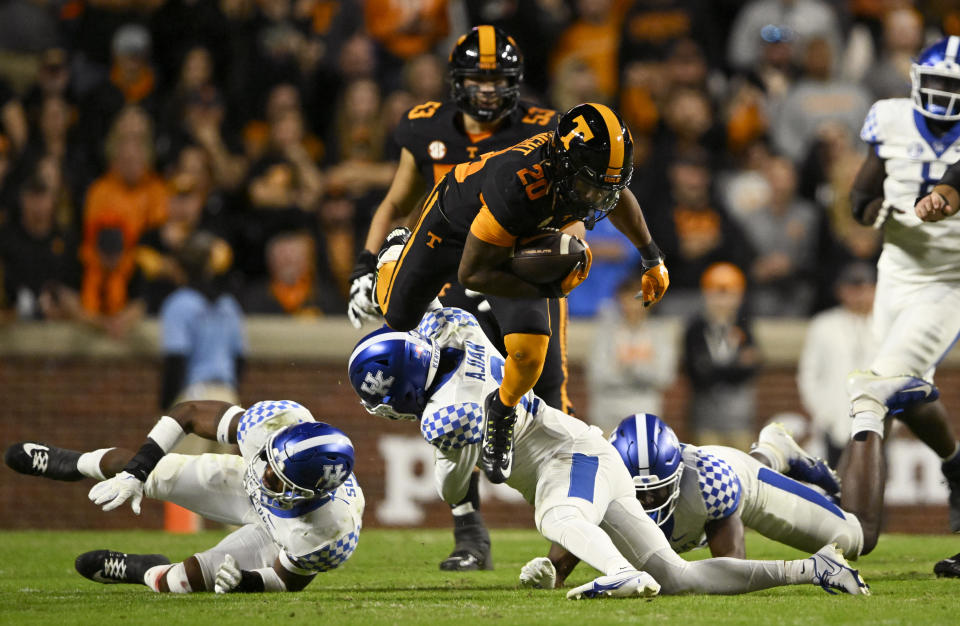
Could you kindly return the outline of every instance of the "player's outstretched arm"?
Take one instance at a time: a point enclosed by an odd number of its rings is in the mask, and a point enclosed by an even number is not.
[[[668,274],[661,251],[654,241],[648,228],[640,205],[633,193],[628,189],[624,189],[621,193],[616,207],[610,212],[609,217],[614,226],[628,238],[641,254],[642,265],[644,270],[641,292],[635,297],[642,298],[645,307],[660,302],[670,283]]]
[[[238,423],[244,409],[224,402],[214,401],[192,401],[178,404],[172,408],[169,415],[162,416],[148,434],[147,439],[137,452],[118,474],[95,485],[88,494],[89,499],[107,511],[114,510],[129,500],[134,513],[140,514],[140,505],[143,495],[143,486],[147,478],[162,458],[188,433],[225,443],[235,443]]]
[[[719,520],[712,520],[704,524],[709,548],[713,557],[727,557],[739,559],[745,559],[744,525],[738,513]]]
[[[377,254],[387,235],[399,219],[410,214],[422,192],[422,185],[413,155],[405,147],[401,153],[400,161],[389,190],[376,210],[369,227],[364,249],[360,252],[350,277],[350,300],[348,304],[348,318],[353,326],[359,328],[366,322],[378,319],[380,314],[373,292],[374,279],[377,269]]]
[[[365,243],[365,250],[375,255],[380,248],[386,235],[394,226],[397,221],[408,216],[415,207],[419,198],[423,194],[424,186],[420,177],[413,154],[407,149],[403,147],[395,175],[386,195],[377,208],[372,218]]]

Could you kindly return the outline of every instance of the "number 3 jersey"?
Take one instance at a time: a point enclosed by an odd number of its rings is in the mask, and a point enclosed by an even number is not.
[[[306,575],[335,568],[348,559],[356,548],[362,524],[362,514],[365,506],[364,497],[355,477],[353,473],[329,498],[301,502],[289,510],[276,509],[263,504],[258,496],[257,483],[247,476],[243,485],[256,516],[255,521],[267,530],[275,544],[280,548],[280,558],[288,569]],[[261,401],[246,409],[238,423],[237,438],[245,466],[253,463],[272,434],[281,429],[298,423],[315,421],[310,412],[297,402],[285,401]]]
[[[434,349],[439,351],[440,365],[436,379],[428,392],[430,396],[420,421],[421,432],[424,438],[438,449],[438,462],[447,462],[442,471],[438,466],[437,476],[442,494],[446,494],[447,482],[465,490],[478,459],[484,424],[483,403],[487,395],[497,389],[502,381],[504,360],[482,332],[475,318],[464,310],[450,307],[428,311],[416,332],[434,342]],[[529,503],[534,504],[540,471],[559,449],[578,439],[592,428],[599,434],[599,430],[548,406],[532,392],[528,390],[516,407],[517,420],[514,429],[514,464],[507,484],[520,492]]]
[[[406,149],[413,155],[418,170],[428,186],[433,186],[456,164],[474,160],[486,153],[507,148],[535,134],[545,131],[552,131],[557,127],[558,117],[554,110],[538,107],[528,102],[520,101],[517,106],[494,131],[477,135],[470,135],[464,129],[461,115],[455,103],[430,101],[414,107],[405,114],[394,132],[394,139],[399,146]]]
[[[932,132],[925,117],[914,109],[910,98],[878,100],[869,111],[860,135],[885,163],[886,178],[883,185],[884,203],[893,208],[884,227],[884,245],[878,268],[883,272],[904,280],[924,282],[947,280],[960,280],[960,221],[952,218],[928,224],[915,216],[914,206],[917,199],[927,194],[946,171],[947,167],[960,159],[960,123],[956,123],[940,136]]]

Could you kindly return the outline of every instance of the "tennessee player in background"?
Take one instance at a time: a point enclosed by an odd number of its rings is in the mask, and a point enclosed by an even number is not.
[[[460,37],[449,57],[449,78],[451,85],[451,100],[444,102],[431,101],[412,107],[395,130],[395,139],[401,147],[400,161],[391,186],[372,218],[364,249],[360,254],[352,274],[348,316],[357,329],[366,321],[380,321],[381,315],[372,293],[377,264],[376,253],[395,224],[410,215],[426,193],[456,164],[474,160],[486,153],[507,148],[537,133],[555,130],[558,118],[556,112],[519,99],[524,66],[523,55],[512,38],[493,26],[483,25]],[[454,508],[456,545],[450,556],[441,563],[441,569],[466,570],[491,567],[488,533],[479,514],[478,475],[474,475],[467,498]],[[574,412],[566,393],[566,334],[567,302],[554,298],[550,303],[550,338],[544,370],[536,386],[539,395],[567,412]],[[468,296],[456,282],[444,289],[443,304],[465,308],[476,314],[491,341],[502,350],[501,330],[494,319],[478,310],[482,298]]]
[[[561,116],[556,132],[543,132],[504,150],[487,153],[477,160],[457,165],[430,191],[412,233],[401,228],[392,233],[379,256],[376,296],[388,326],[396,330],[413,330],[446,282],[456,277],[465,288],[485,294],[492,314],[499,323],[506,348],[502,385],[484,398],[485,419],[479,465],[491,482],[502,483],[510,477],[517,402],[536,384],[545,362],[550,334],[549,299],[564,297],[587,277],[590,264],[589,248],[575,270],[554,284],[534,285],[503,269],[517,240],[548,228],[560,229],[581,220],[588,229],[607,215],[640,252],[645,271],[640,295],[647,305],[658,302],[670,283],[663,259],[648,230],[639,204],[627,187],[632,174],[633,141],[621,118],[604,104],[580,104]]]

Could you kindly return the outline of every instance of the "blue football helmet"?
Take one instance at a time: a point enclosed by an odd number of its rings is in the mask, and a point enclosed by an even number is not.
[[[912,86],[911,95],[914,109],[929,118],[946,121],[960,120],[960,64],[958,64],[958,49],[960,49],[960,37],[952,36],[944,38],[923,50],[911,67],[911,78]]]
[[[656,415],[641,413],[624,418],[614,431],[609,440],[617,450],[633,478],[637,496],[646,511],[658,525],[663,525],[670,517],[677,506],[681,479],[684,465],[681,452],[681,446],[674,431]]]
[[[299,503],[323,497],[337,489],[350,476],[354,463],[354,450],[351,440],[340,430],[328,424],[319,422],[303,422],[281,429],[272,435],[247,469],[247,481],[258,493],[261,503],[276,509],[289,510]],[[267,475],[267,467],[271,470],[272,477]]]
[[[394,420],[419,420],[428,399],[426,391],[430,386],[439,366],[440,351],[435,349],[432,341],[413,332],[397,332],[385,326],[362,338],[351,355],[348,365],[349,378],[365,409],[372,414]]]

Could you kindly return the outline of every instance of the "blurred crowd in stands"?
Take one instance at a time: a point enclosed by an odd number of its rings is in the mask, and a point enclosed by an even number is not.
[[[446,58],[457,36],[476,24],[492,23],[514,36],[526,57],[524,97],[562,111],[582,101],[608,102],[624,116],[634,136],[636,170],[631,186],[667,259],[672,285],[657,314],[690,314],[699,308],[701,275],[716,262],[734,263],[746,279],[746,308],[752,315],[805,317],[833,305],[836,269],[858,259],[872,264],[879,252],[879,233],[853,223],[846,196],[865,149],[857,134],[872,101],[909,95],[911,58],[929,40],[960,32],[960,3],[951,1],[839,0],[5,0],[0,6],[0,262],[4,287],[0,301],[4,319],[77,319],[119,336],[145,315],[156,315],[167,295],[187,280],[176,253],[194,231],[208,231],[219,238],[211,264],[247,314],[340,315],[345,311],[348,278],[371,216],[391,180],[398,152],[391,131],[406,110],[422,101],[446,99]],[[571,295],[571,311],[578,316],[594,316],[640,260],[627,241],[601,223],[592,234],[595,275]]]

